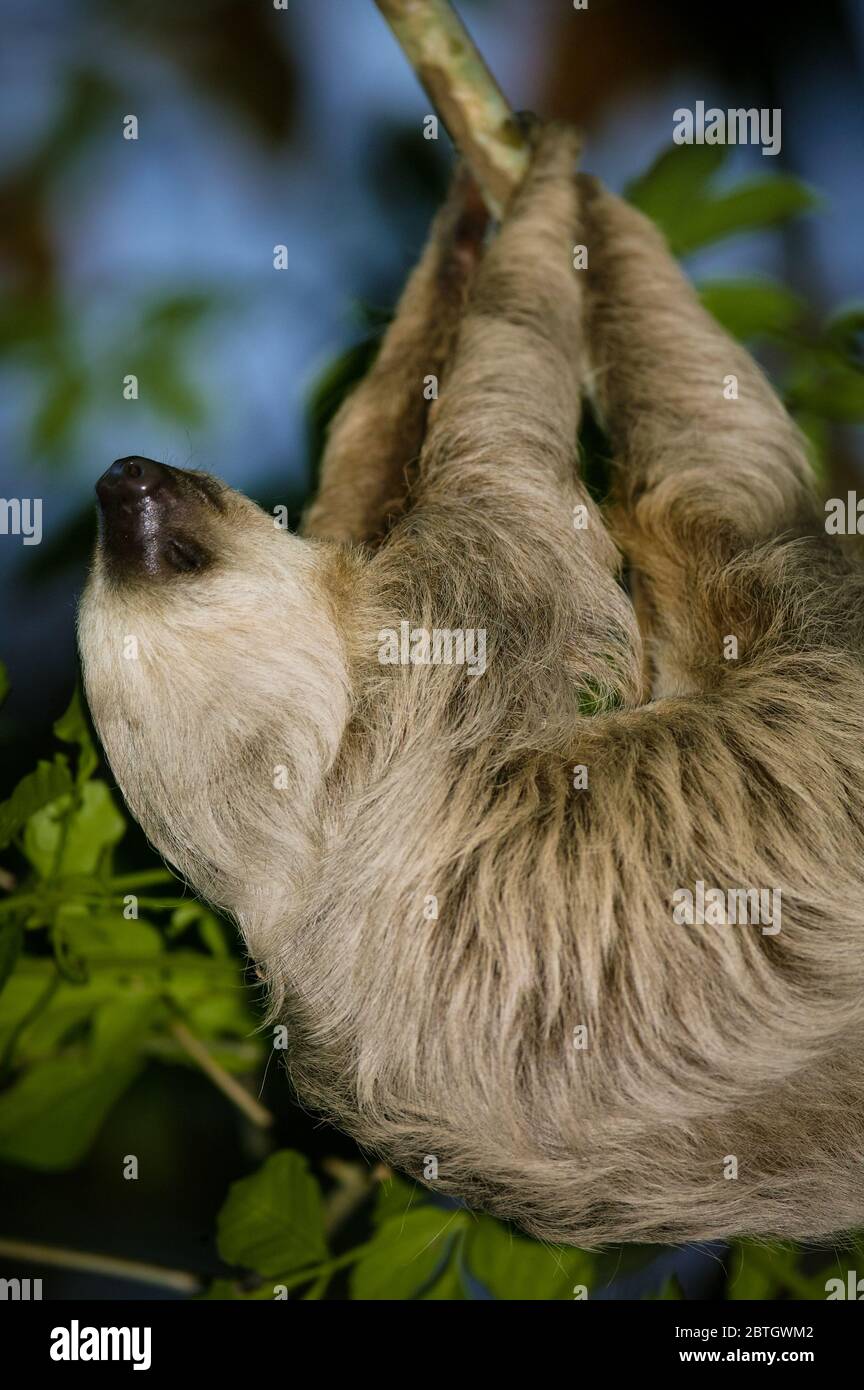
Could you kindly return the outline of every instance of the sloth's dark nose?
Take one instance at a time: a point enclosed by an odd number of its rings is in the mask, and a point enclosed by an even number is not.
[[[130,456],[116,460],[100,478],[96,485],[97,495],[103,510],[132,506],[166,487],[171,487],[173,470],[156,461],[138,456]]]
[[[139,456],[130,456],[115,461],[97,482],[96,489],[101,509],[100,548],[106,567],[116,577],[141,577],[201,570],[208,562],[208,552],[201,538],[203,509],[209,496],[201,482],[194,483],[190,475],[156,461]]]

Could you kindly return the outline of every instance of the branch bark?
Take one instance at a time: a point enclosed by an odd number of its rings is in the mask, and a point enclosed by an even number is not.
[[[175,1039],[208,1077],[256,1127],[267,1128],[274,1123],[274,1115],[248,1092],[242,1084],[222,1067],[205,1046],[179,1018],[170,1024],[169,1030]]]
[[[500,217],[527,170],[529,152],[525,138],[498,86],[449,0],[375,0],[456,146],[468,164],[494,217]]]
[[[77,1270],[87,1273],[136,1281],[192,1295],[202,1292],[203,1280],[197,1275],[184,1271],[101,1254],[67,1249],[0,1237],[0,1257],[27,1263]]]

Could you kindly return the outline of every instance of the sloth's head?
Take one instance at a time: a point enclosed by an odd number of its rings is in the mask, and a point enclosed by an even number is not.
[[[270,924],[292,876],[302,876],[310,806],[339,747],[348,711],[348,679],[344,640],[336,619],[337,558],[334,549],[289,535],[252,502],[204,473],[182,471],[142,457],[118,459],[96,484],[101,512],[99,540],[79,615],[79,635],[87,697],[117,783],[151,840],[205,895],[236,912],[251,936]]]

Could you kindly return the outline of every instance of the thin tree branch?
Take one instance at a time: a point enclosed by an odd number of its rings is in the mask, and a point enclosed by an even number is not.
[[[18,1260],[27,1263],[79,1270],[86,1273],[131,1280],[174,1290],[181,1293],[196,1294],[202,1291],[203,1282],[199,1276],[188,1272],[116,1257],[0,1238],[0,1257]]]
[[[254,1124],[264,1129],[274,1123],[274,1115],[243,1087],[241,1083],[222,1067],[203,1044],[181,1020],[174,1020],[170,1025],[169,1030],[180,1045],[193,1059],[207,1076],[246,1116]]]
[[[324,1230],[330,1235],[346,1223],[362,1205],[370,1195],[393,1172],[385,1165],[379,1162],[371,1169],[363,1163],[345,1160],[335,1157],[322,1159],[321,1168],[336,1181],[336,1186],[324,1200]]]
[[[528,163],[528,145],[503,95],[449,0],[375,0],[456,146],[468,164],[493,215],[500,217],[524,176]]]

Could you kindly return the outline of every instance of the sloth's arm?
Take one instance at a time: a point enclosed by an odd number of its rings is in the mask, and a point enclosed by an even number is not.
[[[442,393],[430,418],[410,511],[379,553],[390,584],[415,572],[436,623],[486,628],[497,671],[511,673],[508,687],[500,689],[499,710],[520,706],[525,737],[534,738],[532,700],[563,718],[591,685],[632,700],[638,683],[639,643],[632,607],[616,580],[619,557],[595,506],[580,482],[576,465],[580,399],[584,365],[582,280],[572,263],[574,243],[579,240],[579,194],[573,176],[579,141],[572,129],[552,125],[541,130],[529,171],[475,277]],[[425,602],[416,591],[410,600],[414,612]]]
[[[420,500],[428,506],[447,501],[480,502],[518,490],[527,480],[545,486],[566,483],[572,476],[580,406],[582,315],[581,287],[570,261],[578,213],[578,194],[572,177],[579,146],[578,135],[566,127],[549,126],[541,133],[531,167],[475,279],[461,325],[448,381],[430,424],[421,460]]]
[[[337,413],[331,425],[323,458],[319,491],[305,519],[304,533],[318,538],[357,543],[378,541],[404,506],[408,489],[408,471],[419,455],[425,432],[429,403],[424,396],[424,378],[443,376],[485,231],[487,216],[478,188],[464,166],[458,168],[447,199],[434,220],[423,254],[407,283],[373,366]]]
[[[732,669],[726,637],[737,637],[742,661],[777,618],[785,602],[768,581],[784,567],[792,591],[806,581],[807,566],[830,566],[813,501],[802,438],[757,365],[721,328],[701,304],[652,222],[591,179],[580,176],[588,251],[587,328],[594,391],[618,460],[614,530],[636,574],[640,616],[650,632],[660,691],[705,687]],[[787,548],[784,561],[767,553],[754,564],[756,548],[803,534],[815,538],[808,552]]]

